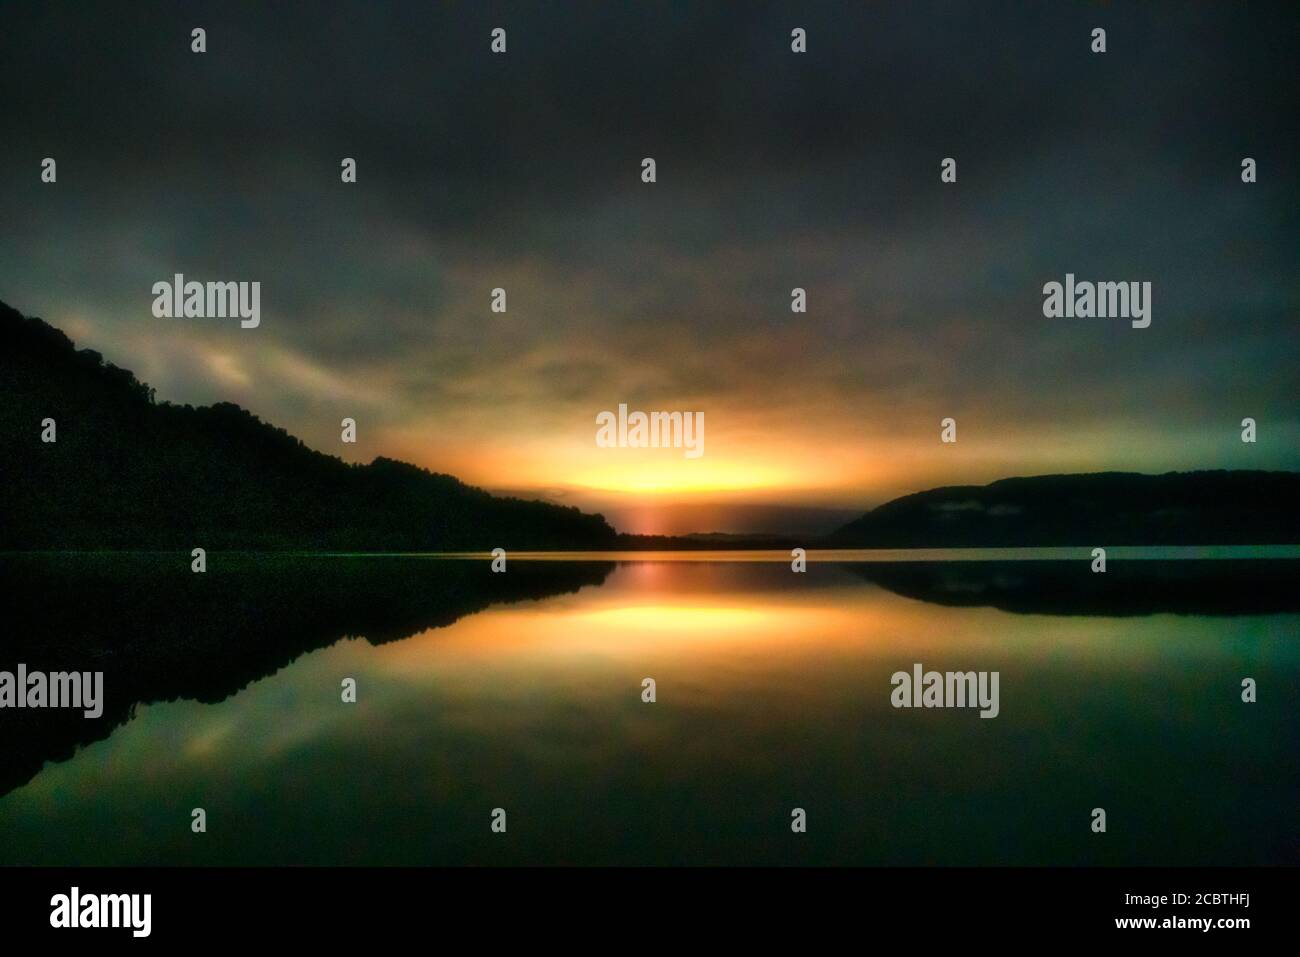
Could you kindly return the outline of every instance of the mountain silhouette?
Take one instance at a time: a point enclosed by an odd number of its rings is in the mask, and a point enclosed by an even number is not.
[[[196,408],[157,400],[153,389],[91,349],[78,350],[65,334],[0,302],[0,435],[7,453],[0,458],[0,550],[83,549],[192,549],[374,551],[449,551],[505,549],[789,547],[787,536],[657,538],[616,533],[603,516],[549,503],[496,496],[448,476],[382,456],[363,466],[309,448],[299,439],[229,402]],[[1200,471],[1159,475],[1105,473],[1008,478],[985,485],[935,488],[889,501],[827,536],[808,536],[797,543],[817,547],[943,547],[1270,544],[1300,544],[1300,472]],[[42,422],[55,420],[56,442],[42,442]]]
[[[92,350],[78,350],[63,332],[0,303],[0,433],[5,453],[0,459],[0,550],[220,548],[258,550],[422,551],[597,546],[614,543],[615,531],[602,517],[560,505],[495,496],[452,478],[384,457],[360,466],[311,449],[291,435],[230,402],[195,408],[156,400],[154,390]],[[56,442],[42,442],[42,421],[54,419]]]
[[[1117,472],[1008,478],[985,485],[937,488],[901,497],[880,506],[833,532],[827,543],[842,547],[988,547],[1222,545],[1300,544],[1300,473],[1220,470],[1150,475]]]

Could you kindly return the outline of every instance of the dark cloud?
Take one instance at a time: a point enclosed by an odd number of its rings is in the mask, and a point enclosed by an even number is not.
[[[26,311],[77,324],[88,344],[156,379],[162,394],[188,401],[238,396],[266,416],[310,436],[323,402],[370,402],[394,430],[452,417],[492,429],[497,415],[559,430],[628,393],[707,403],[782,420],[816,408],[842,419],[928,423],[945,409],[963,410],[1010,436],[1052,435],[1068,427],[1134,435],[1122,448],[1091,442],[1098,465],[1239,464],[1186,437],[1254,413],[1281,435],[1299,438],[1296,317],[1300,304],[1299,14],[1293,4],[798,3],[359,3],[139,4],[19,2],[0,5],[0,211],[0,296]],[[150,283],[174,273],[262,280],[267,319],[255,338],[222,329],[163,328],[148,317]],[[1071,271],[1083,278],[1151,280],[1156,290],[1153,326],[1042,320],[1040,286]],[[487,290],[501,284],[510,291],[509,331],[486,315]],[[810,314],[793,321],[787,299],[792,285],[809,288]],[[1271,466],[1297,466],[1293,440],[1261,454]],[[38,161],[49,154],[60,162],[56,189],[37,183]],[[655,156],[661,180],[650,189],[638,179],[640,157]],[[1260,182],[1241,185],[1237,165],[1246,154],[1259,160]],[[958,158],[959,185],[939,185],[941,157]],[[509,30],[508,55],[488,54],[490,28]],[[338,183],[341,157],[358,158],[360,183]],[[789,54],[791,27],[808,29],[809,54]],[[1091,27],[1108,29],[1108,54],[1088,52]],[[191,27],[208,30],[208,54],[189,53]],[[1031,449],[1006,470],[1034,468]]]

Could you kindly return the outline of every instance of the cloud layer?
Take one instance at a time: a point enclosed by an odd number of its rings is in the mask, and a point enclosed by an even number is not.
[[[179,401],[235,400],[321,448],[354,458],[395,454],[490,487],[523,489],[614,509],[647,473],[681,486],[665,500],[850,507],[920,487],[1052,470],[1300,466],[1296,320],[1300,299],[1296,13],[1293,6],[933,4],[361,4],[137,5],[5,4],[0,81],[9,92],[0,123],[0,299],[46,318]],[[622,402],[644,409],[702,409],[708,421],[707,453],[698,463],[594,447],[595,414]],[[149,288],[172,275],[262,281],[262,327],[152,318]],[[1153,282],[1153,326],[1140,332],[1119,321],[1043,319],[1041,285],[1064,276]],[[1237,424],[1247,414],[1260,421],[1260,443],[1244,447]],[[336,422],[355,416],[362,442],[341,447]],[[958,419],[958,445],[939,445],[939,419]],[[488,52],[491,27],[508,29],[508,54]],[[58,184],[38,182],[43,156],[58,159]],[[791,27],[808,29],[808,54],[790,53]],[[1108,29],[1108,53],[1089,52],[1091,27]],[[1240,182],[1241,157],[1257,158],[1259,183]],[[939,161],[957,158],[958,183],[940,184]],[[793,286],[808,289],[808,314],[789,311]],[[208,30],[207,54],[188,51],[193,26]],[[338,181],[343,156],[358,161],[356,185]],[[508,290],[508,313],[488,311],[493,287]],[[639,181],[644,156],[657,159],[658,183]]]

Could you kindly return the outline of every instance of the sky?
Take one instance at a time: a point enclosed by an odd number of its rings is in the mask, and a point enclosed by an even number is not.
[[[1076,3],[175,3],[121,4],[0,2],[0,300],[50,322],[179,403],[235,402],[320,449],[356,462],[395,456],[487,488],[600,510],[621,529],[640,532],[827,530],[872,505],[923,488],[1067,471],[1300,467],[1300,83],[1300,12],[1294,4]],[[152,286],[178,273],[190,279],[261,282],[261,324],[154,317]],[[1152,323],[1043,316],[1043,285],[1070,273],[1082,280],[1151,282]],[[704,413],[705,452],[599,447],[595,416],[618,408]],[[341,418],[357,420],[357,444],[340,442]],[[340,182],[342,158],[356,158],[357,183]],[[207,53],[190,52],[192,28],[207,30]],[[807,313],[790,311],[792,288],[807,289]],[[1107,52],[1090,52],[1092,28],[1107,29]],[[57,159],[57,182],[40,182],[42,158]],[[508,31],[505,55],[488,48],[496,26]],[[1258,442],[1240,441],[1245,416],[1258,421]],[[940,442],[941,419],[957,421],[957,442]],[[790,51],[793,28],[807,30],[807,53]],[[957,182],[940,182],[943,158],[957,160]],[[1245,156],[1257,160],[1258,182],[1240,181]],[[655,158],[657,182],[641,182],[642,158]],[[495,287],[506,289],[506,313],[489,309]]]

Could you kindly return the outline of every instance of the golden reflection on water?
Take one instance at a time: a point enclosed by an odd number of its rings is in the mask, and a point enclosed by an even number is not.
[[[807,563],[888,562],[924,562],[1090,560],[1093,545],[1080,546],[947,548],[871,548],[805,549]],[[766,549],[724,550],[687,549],[652,551],[515,551],[507,554],[510,561],[542,561],[579,562],[613,561],[631,563],[790,563],[792,556],[789,550]],[[1110,546],[1107,555],[1113,559],[1155,561],[1201,559],[1300,559],[1300,545],[1215,545],[1211,546]],[[494,556],[487,552],[426,553],[425,558],[488,561]]]
[[[412,639],[382,647],[379,663],[388,670],[417,672],[436,663],[442,668],[542,660],[570,664],[701,659],[743,650],[791,649],[808,656],[816,650],[849,649],[882,634],[901,633],[924,614],[910,602],[881,603],[852,597],[864,590],[860,585],[851,589],[771,591],[676,592],[678,570],[651,566],[627,566],[616,571],[605,586],[541,602],[499,606]]]
[[[1295,753],[1282,722],[1267,723],[1269,704],[1243,714],[1230,684],[1245,666],[1268,687],[1297,671],[1294,618],[1151,616],[1131,618],[1013,614],[986,607],[957,607],[904,598],[845,569],[822,564],[799,576],[776,564],[635,562],[615,566],[603,584],[541,599],[499,604],[405,639],[376,645],[356,636],[307,653],[221,702],[175,701],[142,706],[128,723],[0,800],[0,835],[29,860],[108,861],[479,862],[507,846],[520,862],[686,860],[789,861],[781,817],[795,801],[817,809],[827,836],[814,861],[969,862],[1092,862],[1086,827],[1075,844],[1058,829],[1087,789],[1106,788],[1167,827],[1141,829],[1153,846],[1133,852],[1144,860],[1227,860],[1223,847],[1205,845],[1203,824],[1183,795],[1226,786],[1214,799],[1231,807],[1235,778],[1206,771],[1249,752],[1244,768],[1275,766]],[[1001,671],[1002,711],[996,722],[952,711],[895,711],[889,703],[890,675],[918,661],[928,668]],[[511,807],[513,844],[487,844],[484,807]],[[1259,806],[1242,806],[1241,821],[1280,832],[1283,813],[1263,790]],[[190,840],[185,812],[206,805],[220,824],[202,843]],[[340,680],[357,680],[357,704],[340,703]],[[658,683],[654,707],[640,700],[645,676]],[[1184,806],[1189,820],[1167,828]],[[1236,848],[1246,830],[1223,838]]]

